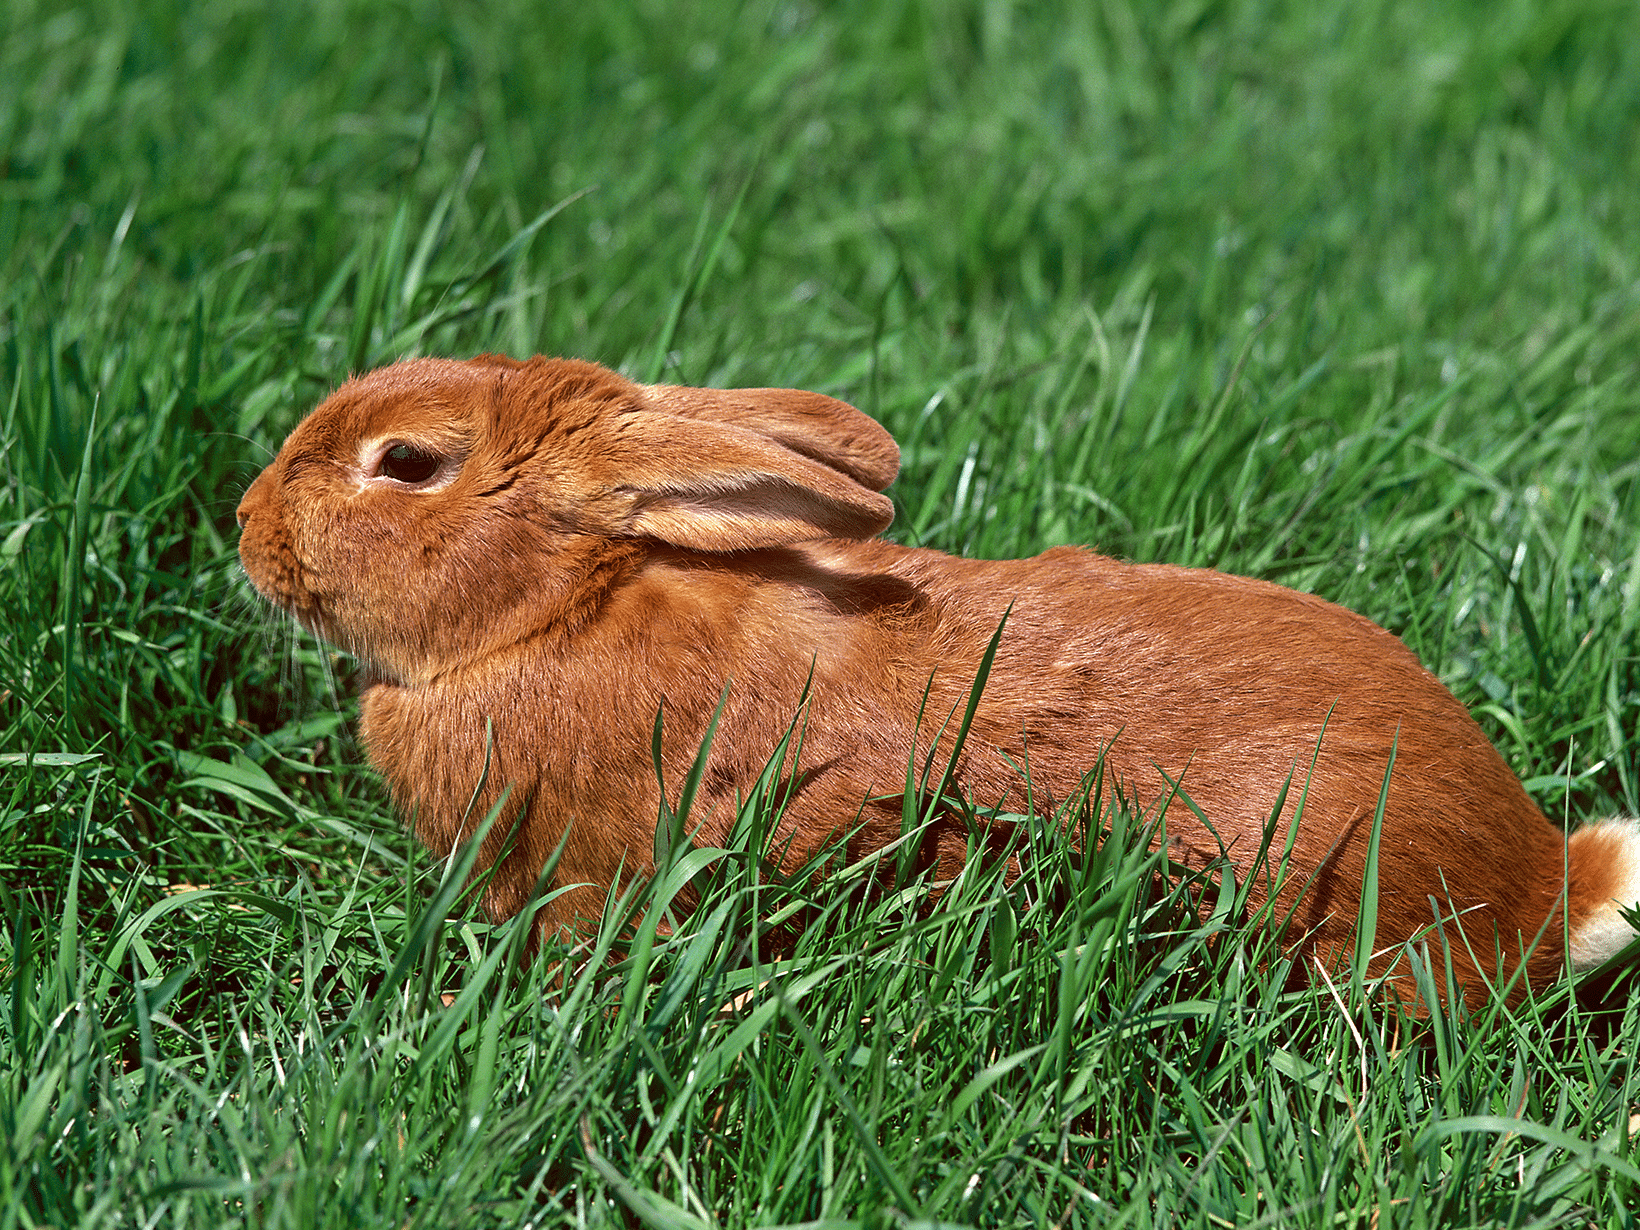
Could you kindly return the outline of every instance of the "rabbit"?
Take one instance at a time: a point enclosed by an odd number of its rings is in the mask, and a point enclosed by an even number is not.
[[[690,820],[696,843],[719,844],[801,705],[804,736],[775,846],[793,866],[847,835],[850,854],[878,850],[899,838],[908,764],[950,744],[987,645],[1003,631],[951,788],[1014,809],[1045,806],[1074,795],[1095,763],[1130,804],[1166,811],[1168,853],[1186,868],[1227,856],[1249,874],[1284,786],[1304,807],[1276,904],[1311,960],[1336,963],[1352,952],[1373,815],[1394,749],[1381,834],[1377,939],[1386,952],[1446,919],[1455,978],[1465,990],[1516,972],[1523,950],[1532,985],[1610,959],[1635,935],[1622,911],[1640,900],[1640,822],[1586,824],[1569,838],[1548,822],[1464,707],[1391,632],[1314,595],[1217,571],[1124,562],[1067,546],[1014,562],[966,559],[884,541],[900,455],[891,435],[865,414],[828,396],[783,389],[710,390],[636,383],[589,361],[483,355],[470,360],[410,358],[347,381],[294,429],[238,506],[241,563],[259,594],[362,664],[361,742],[428,851],[446,857],[509,786],[509,806],[480,849],[479,867],[494,869],[481,903],[496,921],[520,911],[561,840],[555,895],[538,914],[538,938],[596,918],[620,877],[650,871],[659,802],[651,736],[662,713],[664,781],[683,781],[721,697],[727,696]],[[940,877],[955,876],[969,853],[968,826],[946,817],[925,832],[921,851]]]

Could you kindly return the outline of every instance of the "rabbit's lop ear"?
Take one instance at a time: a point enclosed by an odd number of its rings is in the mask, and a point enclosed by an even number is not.
[[[664,413],[644,413],[628,423],[628,450],[620,489],[627,502],[620,531],[629,536],[649,537],[692,550],[722,552],[784,546],[826,537],[869,538],[886,528],[894,515],[891,501],[841,470],[740,425]]]
[[[899,468],[899,451],[891,435],[870,417],[844,402],[819,394],[792,389],[768,388],[725,390],[656,385],[642,388],[650,404],[669,414],[739,427],[762,436],[790,450],[839,471],[870,490],[881,491],[893,482]]]

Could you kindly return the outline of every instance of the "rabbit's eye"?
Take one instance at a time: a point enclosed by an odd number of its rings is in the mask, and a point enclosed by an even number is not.
[[[387,450],[379,464],[379,472],[389,478],[408,484],[417,484],[429,480],[440,467],[442,460],[439,456],[408,444],[399,444]]]

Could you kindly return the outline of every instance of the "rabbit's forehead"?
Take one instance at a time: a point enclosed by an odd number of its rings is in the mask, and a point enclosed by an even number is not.
[[[471,441],[477,415],[470,399],[450,395],[443,389],[386,397],[367,398],[359,407],[354,419],[351,434],[355,440],[367,444],[390,438],[399,438],[428,445],[451,447]]]
[[[345,382],[304,421],[286,442],[285,457],[296,467],[323,460],[358,468],[384,446],[402,442],[445,454],[508,458],[549,455],[599,457],[612,446],[630,443],[629,434],[645,434],[629,417],[641,418],[641,402],[626,379],[593,364],[568,360],[535,361],[523,367],[460,360],[413,359],[379,369]]]
[[[479,390],[434,386],[385,385],[357,380],[344,386],[324,402],[293,434],[288,445],[305,452],[342,457],[392,437],[433,447],[453,448],[470,443],[483,402],[471,395]]]
[[[400,369],[411,364],[397,364],[344,386],[331,400],[341,402],[359,436],[396,432],[431,433],[452,429],[459,431],[482,413],[495,387],[495,376],[484,377],[466,365],[421,360],[407,377]],[[431,372],[423,368],[421,363],[438,364]]]

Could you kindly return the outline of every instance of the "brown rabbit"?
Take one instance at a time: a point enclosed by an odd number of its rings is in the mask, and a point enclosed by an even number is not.
[[[1527,974],[1540,985],[1574,964],[1599,964],[1633,937],[1619,910],[1640,900],[1640,823],[1614,820],[1564,835],[1547,821],[1465,709],[1391,633],[1325,600],[1257,580],[1171,566],[1127,564],[1069,547],[1021,561],[974,561],[883,542],[899,451],[884,429],[849,405],[810,392],[642,386],[589,362],[485,356],[469,361],[410,359],[347,382],[300,424],[239,504],[240,558],[260,594],[365,664],[362,740],[428,849],[444,857],[508,785],[526,814],[497,823],[480,858],[492,864],[512,828],[514,847],[483,901],[497,920],[519,911],[568,828],[555,882],[574,886],[542,914],[545,930],[596,915],[617,876],[650,868],[659,793],[652,762],[653,720],[663,711],[665,780],[682,781],[727,682],[727,701],[692,816],[700,843],[720,842],[808,690],[806,735],[780,837],[796,861],[847,831],[860,852],[898,838],[908,763],[960,714],[986,647],[1007,614],[996,658],[953,783],[977,802],[1025,806],[1019,766],[1028,764],[1035,802],[1072,795],[1103,751],[1108,783],[1148,808],[1180,788],[1213,828],[1177,800],[1168,810],[1168,836],[1180,861],[1254,857],[1284,783],[1308,792],[1279,908],[1297,907],[1289,931],[1325,961],[1351,952],[1371,824],[1392,747],[1396,750],[1381,833],[1378,941],[1397,944],[1457,916],[1450,947],[1461,985],[1508,973],[1535,940]],[[967,853],[967,830],[955,821],[924,836],[924,852],[952,875]]]

